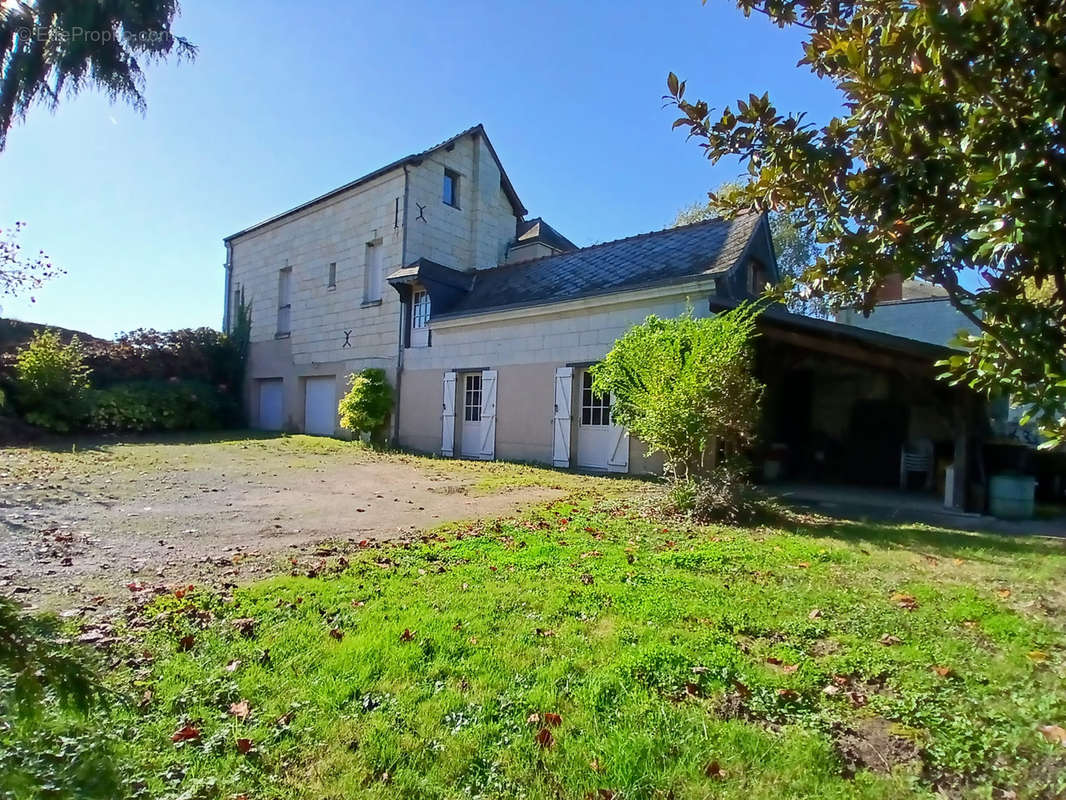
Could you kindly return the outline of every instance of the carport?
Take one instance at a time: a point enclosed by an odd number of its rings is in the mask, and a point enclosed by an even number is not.
[[[983,401],[968,389],[950,386],[936,379],[936,362],[952,354],[952,349],[771,308],[760,317],[756,372],[766,386],[760,451],[756,456],[768,478],[867,487],[900,488],[900,459],[904,448],[923,447],[931,456],[932,476],[924,482],[921,475],[910,476],[909,489],[944,499],[949,481],[951,492],[946,504],[958,510],[981,510],[984,506],[984,478],[980,456],[981,442],[987,425]],[[711,311],[725,309],[729,305],[711,300]],[[953,467],[954,480],[948,479],[948,467]]]

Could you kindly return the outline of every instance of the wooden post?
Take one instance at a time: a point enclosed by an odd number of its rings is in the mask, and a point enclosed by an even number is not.
[[[969,396],[963,391],[959,391],[955,405],[954,475],[953,490],[951,505],[954,510],[966,511],[969,483],[969,463],[971,458],[969,437],[970,431],[970,409]]]

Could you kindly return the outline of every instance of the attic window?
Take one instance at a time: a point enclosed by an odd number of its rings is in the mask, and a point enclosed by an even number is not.
[[[449,169],[445,169],[443,179],[442,199],[444,203],[455,208],[459,208],[459,187],[460,177],[458,173]]]
[[[750,295],[761,295],[766,288],[769,281],[767,270],[759,261],[753,260],[749,262],[748,271],[748,291]]]

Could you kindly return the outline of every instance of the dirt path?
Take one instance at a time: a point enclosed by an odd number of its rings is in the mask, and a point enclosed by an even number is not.
[[[447,522],[514,513],[525,506],[560,496],[563,490],[529,486],[493,492],[478,487],[479,475],[434,469],[433,462],[411,458],[368,457],[352,449],[323,453],[294,451],[256,441],[247,445],[197,444],[75,454],[0,449],[0,593],[14,595],[30,606],[63,609],[91,597],[116,598],[128,592],[128,583],[174,584],[221,580],[237,583],[277,570],[285,556],[309,555],[325,541],[396,540]]]

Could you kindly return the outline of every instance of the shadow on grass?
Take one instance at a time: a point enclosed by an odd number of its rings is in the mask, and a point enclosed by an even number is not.
[[[962,557],[979,560],[982,554],[1066,556],[1066,539],[1035,535],[1021,535],[968,531],[919,522],[884,521],[868,519],[859,514],[829,514],[798,506],[791,506],[768,500],[763,505],[759,521],[763,524],[788,530],[797,534],[833,538],[858,546],[865,544],[877,547],[889,545],[942,557]]]

